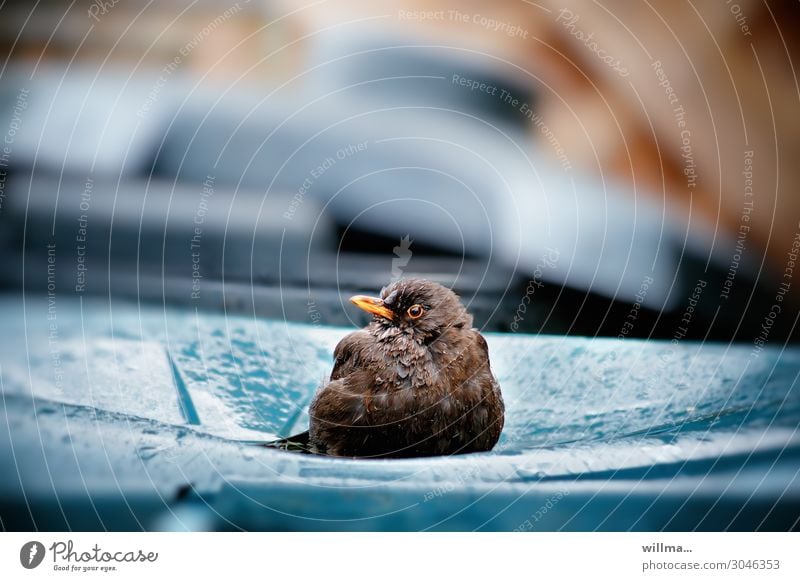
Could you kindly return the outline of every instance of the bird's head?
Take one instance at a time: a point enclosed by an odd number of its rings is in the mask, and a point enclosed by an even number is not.
[[[437,283],[423,279],[412,278],[397,281],[383,288],[379,297],[359,295],[350,298],[351,302],[366,311],[375,315],[375,319],[383,326],[393,326],[412,333],[419,337],[429,338],[437,336],[449,328],[472,328],[472,318],[461,303],[458,296],[451,290]]]

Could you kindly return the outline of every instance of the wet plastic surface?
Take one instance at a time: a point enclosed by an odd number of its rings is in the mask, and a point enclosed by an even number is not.
[[[507,408],[506,426],[498,447],[490,454],[414,460],[346,460],[286,453],[252,444],[307,429],[307,406],[321,380],[331,371],[333,347],[349,329],[261,320],[92,300],[51,302],[8,295],[0,299],[0,376],[3,397],[0,432],[0,517],[4,528],[80,529],[455,530],[649,530],[788,529],[800,515],[800,399],[797,387],[800,352],[778,346],[754,352],[753,346],[487,334],[494,371],[502,386]]]

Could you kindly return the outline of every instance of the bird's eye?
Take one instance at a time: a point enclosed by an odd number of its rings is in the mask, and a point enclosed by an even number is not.
[[[413,319],[417,319],[422,315],[424,311],[424,307],[418,304],[414,304],[416,305],[411,306],[407,311],[408,316]]]

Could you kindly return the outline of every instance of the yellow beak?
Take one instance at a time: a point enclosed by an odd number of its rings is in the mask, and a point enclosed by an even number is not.
[[[389,320],[393,320],[393,312],[385,306],[380,298],[373,297],[362,295],[357,295],[350,298],[351,302],[360,308],[368,312],[385,318]]]

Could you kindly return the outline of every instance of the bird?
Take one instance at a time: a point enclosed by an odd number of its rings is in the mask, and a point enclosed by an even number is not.
[[[472,325],[473,319],[454,292],[441,284],[421,278],[399,279],[383,288],[378,297],[355,295],[349,301],[373,316],[370,324],[343,337],[334,350],[334,365],[329,380],[323,382],[309,406],[309,431],[281,441],[282,447],[331,456],[359,458],[401,458],[449,455],[489,451],[495,446],[503,429],[505,408],[499,384],[491,372],[487,341]]]

